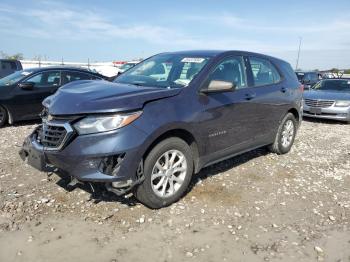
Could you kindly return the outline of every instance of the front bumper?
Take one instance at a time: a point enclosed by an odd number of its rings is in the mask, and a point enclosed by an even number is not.
[[[303,116],[322,119],[327,119],[343,121],[350,121],[350,107],[336,107],[333,105],[329,107],[313,109],[313,108],[309,106],[304,103],[303,108]]]
[[[131,124],[130,125],[116,131],[87,135],[76,136],[63,147],[63,149],[57,150],[48,149],[41,145],[38,139],[41,126],[35,129],[33,133],[26,138],[20,152],[21,158],[28,161],[28,164],[41,171],[51,171],[57,168],[74,177],[80,181],[112,183],[119,182],[128,182],[128,185],[134,185],[139,179],[137,173],[143,154],[142,146],[146,138],[146,134]]]

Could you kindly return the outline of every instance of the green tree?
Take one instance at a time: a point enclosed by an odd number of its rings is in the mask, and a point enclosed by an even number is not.
[[[24,58],[23,54],[21,53],[16,53],[12,55],[10,55],[6,53],[5,53],[2,51],[0,51],[0,54],[1,58],[8,59],[19,60],[23,60]]]
[[[330,71],[333,73],[338,73],[339,71],[339,69],[337,68],[332,68]]]
[[[17,54],[10,55],[7,57],[8,59],[19,60],[23,60],[24,58],[23,54],[21,53],[15,53]]]

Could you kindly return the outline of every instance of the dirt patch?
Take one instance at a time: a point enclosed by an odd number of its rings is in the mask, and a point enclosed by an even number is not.
[[[227,160],[205,169],[193,178],[192,186],[186,196],[176,204],[160,210],[150,210],[138,203],[132,196],[118,197],[97,186],[95,192],[86,184],[75,188],[69,188],[67,178],[54,174],[48,177],[21,162],[18,151],[25,137],[35,126],[31,123],[0,129],[0,261],[138,261],[329,261],[349,261],[350,253],[350,126],[335,122],[303,121],[294,146],[290,154],[279,156],[270,153],[264,148]]]

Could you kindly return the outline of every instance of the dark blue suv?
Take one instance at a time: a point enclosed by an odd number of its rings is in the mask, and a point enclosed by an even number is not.
[[[186,52],[164,53],[150,57],[118,77],[113,83],[101,81],[77,81],[64,86],[54,95],[47,98],[44,102],[43,122],[25,141],[20,154],[32,166],[42,171],[57,169],[64,171],[80,182],[100,182],[105,184],[108,190],[120,195],[132,191],[138,200],[152,208],[164,207],[178,200],[185,192],[190,182],[192,175],[198,173],[202,168],[217,162],[259,147],[267,146],[277,154],[287,153],[291,148],[301,119],[302,91],[296,75],[288,63],[279,59],[255,53],[236,51],[184,51]]]

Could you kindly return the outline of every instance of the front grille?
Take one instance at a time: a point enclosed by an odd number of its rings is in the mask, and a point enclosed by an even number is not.
[[[329,100],[323,100],[309,99],[305,99],[305,104],[308,106],[312,107],[325,108],[329,107],[333,105],[335,101]]]
[[[66,139],[68,133],[65,127],[61,125],[52,125],[47,123],[43,123],[42,131],[41,136],[41,143],[44,147],[53,149],[57,149],[61,147],[63,143]]]

